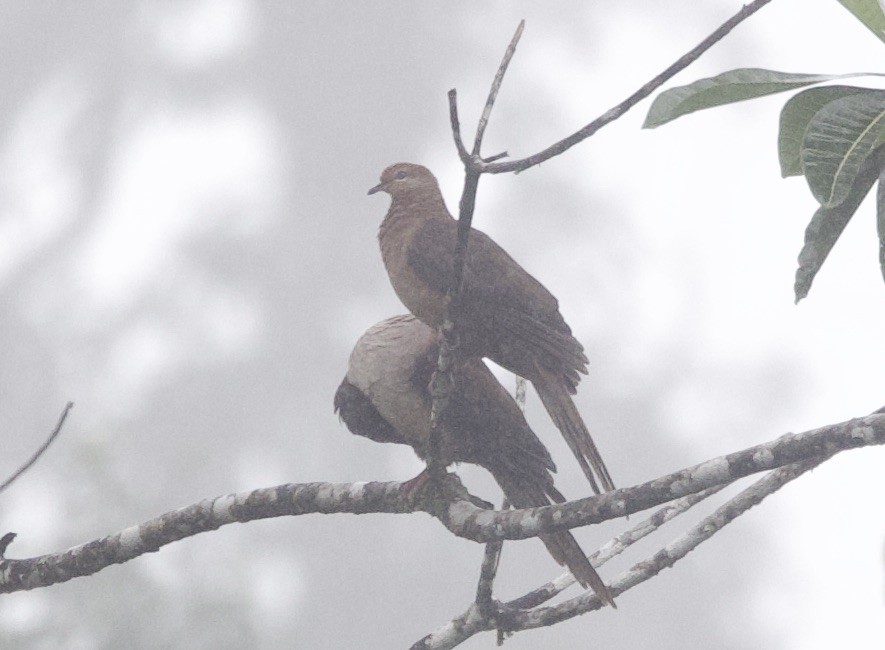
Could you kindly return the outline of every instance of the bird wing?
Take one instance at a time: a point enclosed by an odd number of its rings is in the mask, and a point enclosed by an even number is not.
[[[559,314],[557,299],[539,282],[516,262],[509,254],[482,231],[471,228],[468,246],[464,277],[465,289],[478,300],[491,300],[495,304],[532,313],[536,317],[549,325],[569,332],[568,326]],[[454,283],[453,264],[457,233],[457,222],[450,218],[428,218],[416,232],[409,248],[408,258],[409,264],[419,278],[431,288],[441,293],[447,292]]]
[[[577,373],[585,370],[587,360],[581,345],[574,337],[560,313],[557,299],[539,282],[482,231],[471,229],[465,263],[461,313],[469,315],[465,325],[477,330],[484,343],[483,354],[524,377],[532,369],[524,366],[525,351],[533,352],[532,356],[550,360],[550,366],[568,375],[575,386],[579,382]],[[453,262],[458,223],[450,218],[427,219],[415,235],[409,247],[408,262],[416,277],[435,292],[446,293],[454,284]],[[523,349],[513,349],[513,340]]]
[[[548,472],[557,470],[547,449],[531,429],[516,403],[481,360],[471,359],[457,367],[455,379],[455,390],[450,407],[445,414],[443,423],[450,436],[456,430],[473,458],[469,460],[485,467],[503,466],[513,473],[533,477],[534,483],[552,486],[552,478]]]

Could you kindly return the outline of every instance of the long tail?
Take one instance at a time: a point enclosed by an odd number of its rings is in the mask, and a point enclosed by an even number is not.
[[[579,583],[585,588],[592,588],[594,592],[604,603],[616,609],[617,606],[609,589],[591,564],[573,536],[567,532],[561,532],[550,535],[539,536],[551,555],[559,564],[567,567]]]
[[[562,377],[536,364],[538,379],[533,382],[542,402],[554,423],[560,431],[589,481],[594,492],[600,493],[597,476],[604,492],[616,489],[602,458],[583,420],[574,404],[568,387]]]
[[[585,588],[592,588],[594,592],[604,603],[616,608],[614,599],[610,591],[592,565],[586,555],[570,532],[562,531],[556,533],[541,535],[539,537],[557,563],[568,568],[577,581]],[[513,507],[526,508],[547,505],[555,501],[560,502],[564,501],[562,495],[552,487],[552,481],[547,491],[542,485],[526,484],[525,476],[515,476],[506,470],[492,469],[492,473]],[[552,500],[547,494],[554,495]]]

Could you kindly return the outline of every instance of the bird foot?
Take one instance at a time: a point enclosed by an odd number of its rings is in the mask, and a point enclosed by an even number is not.
[[[417,496],[419,492],[423,489],[430,479],[431,475],[429,469],[425,468],[416,476],[406,481],[401,484],[401,492],[406,499],[411,499]]]

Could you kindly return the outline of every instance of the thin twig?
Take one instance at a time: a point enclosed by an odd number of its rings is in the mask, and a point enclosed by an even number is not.
[[[466,149],[463,142],[460,129],[460,123],[457,106],[457,90],[451,89],[448,93],[448,98],[450,121],[453,134],[453,138],[460,158],[465,165],[468,165],[470,161],[470,154]]]
[[[524,25],[522,21],[506,51],[495,77],[476,134],[473,153],[468,154],[462,140],[457,108],[457,94],[454,89],[448,92],[451,123],[456,146],[465,168],[465,179],[460,201],[456,243],[453,262],[453,281],[446,297],[446,307],[441,332],[443,340],[440,348],[437,365],[431,384],[431,394],[432,398],[428,447],[428,471],[432,477],[438,478],[446,474],[440,458],[441,435],[439,424],[442,415],[447,407],[454,382],[452,374],[455,360],[460,343],[457,326],[460,314],[464,269],[480,174],[478,165],[482,163],[480,152],[483,134],[504,74],[513,55]]]
[[[69,412],[74,406],[73,402],[68,402],[65,407],[55,427],[48,438],[37,450],[28,461],[27,461],[7,479],[0,485],[0,493],[4,490],[32,466],[42,455],[54,441],[60,432]]]
[[[478,163],[483,173],[499,173],[523,171],[562,153],[592,135],[601,128],[617,119],[698,58],[739,24],[772,0],[755,0],[746,5],[699,44],[680,58],[660,74],[652,79],[623,101],[600,116],[579,130],[540,152],[522,159],[491,163]]]
[[[10,532],[3,535],[0,539],[0,559],[3,558],[8,547],[18,534]]]
[[[704,500],[725,488],[725,484],[707,489],[701,492],[683,497],[672,503],[662,507],[649,517],[640,522],[630,529],[612,539],[588,557],[594,568],[598,568],[626,550],[635,543],[659,529],[664,524],[685,512]],[[576,581],[569,571],[544,585],[518,598],[503,604],[507,608],[524,610],[536,607],[551,599],[572,585]]]
[[[648,580],[665,568],[672,566],[726,525],[784,485],[828,459],[832,454],[806,460],[774,470],[718,508],[715,512],[648,558],[639,562],[618,577],[610,586],[612,593],[618,595]],[[453,619],[416,643],[411,647],[425,649],[450,649],[479,633],[497,628],[500,636],[502,622],[507,621],[507,631],[512,632],[552,625],[567,619],[601,608],[603,603],[591,591],[554,606],[526,609],[541,598],[543,587],[501,607],[507,616],[498,616],[495,621],[483,619],[473,603],[464,614]],[[668,513],[660,512],[671,519],[677,512]],[[523,606],[519,609],[513,608],[514,603]]]
[[[656,511],[653,515],[624,533],[614,538],[590,556],[591,563],[597,568],[636,542],[657,530],[660,526],[678,516],[725,487],[722,485],[682,498]],[[484,616],[473,602],[464,613],[450,621],[411,647],[413,648],[452,647],[481,631],[493,629],[495,625],[489,616]],[[575,582],[570,573],[565,573],[553,580],[515,599],[499,605],[499,611],[509,613],[515,611],[533,609],[555,597]],[[431,639],[446,638],[453,642],[447,645],[431,645]],[[498,634],[499,640],[504,631],[499,629]]]
[[[525,20],[521,20],[516,31],[509,44],[502,61],[495,76],[483,111],[478,123],[472,154],[474,156],[479,156],[483,137],[493,107],[502,83],[504,75],[515,52],[516,47],[523,32],[525,24]]]
[[[666,568],[670,567],[739,516],[791,481],[828,459],[830,455],[823,456],[782,467],[769,473],[718,508],[714,513],[668,544],[650,558],[637,563],[614,580],[610,586],[612,593],[618,595],[652,578]],[[601,601],[591,591],[554,606],[514,614],[510,620],[521,630],[547,626],[603,607]]]

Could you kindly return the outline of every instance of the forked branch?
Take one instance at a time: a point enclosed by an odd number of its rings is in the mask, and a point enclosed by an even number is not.
[[[468,494],[454,474],[446,480],[446,500],[435,494],[404,496],[401,482],[336,484],[324,483],[287,484],[207,499],[111,535],[60,552],[28,559],[0,558],[0,593],[34,589],[95,573],[113,564],[123,563],[173,542],[235,522],[312,513],[349,513],[353,514],[426,512],[439,519],[454,534],[480,542],[528,538],[544,533],[596,523],[653,507],[762,471],[802,462],[818,462],[842,450],[885,444],[885,413],[879,413],[799,434],[788,434],[774,441],[708,461],[643,484],[568,503],[524,510],[486,511],[481,500]],[[630,582],[615,583],[616,592],[634,584]]]

